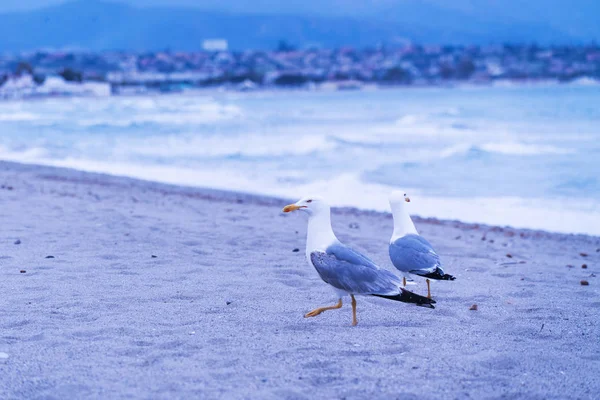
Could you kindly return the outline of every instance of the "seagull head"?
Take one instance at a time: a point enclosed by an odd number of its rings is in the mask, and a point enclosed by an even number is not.
[[[318,215],[324,213],[329,213],[331,207],[319,196],[308,196],[301,199],[295,203],[288,205],[283,208],[283,213],[288,213],[293,211],[300,210],[306,213],[310,216]]]
[[[407,195],[406,191],[399,190],[395,190],[390,194],[389,198],[389,202],[392,207],[395,205],[401,205],[406,202],[410,202],[411,201],[409,196]]]

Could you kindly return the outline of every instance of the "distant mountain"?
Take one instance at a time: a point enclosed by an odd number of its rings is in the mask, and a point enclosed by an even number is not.
[[[581,43],[600,37],[596,23],[591,28],[565,29],[543,20],[539,22],[505,15],[500,18],[480,12],[476,8],[443,6],[441,0],[380,0],[375,8],[361,8],[343,0],[333,0],[329,2],[349,5],[345,12],[315,12],[316,1],[308,1],[294,14],[285,12],[294,10],[281,6],[269,9],[268,4],[302,4],[268,0],[258,1],[258,10],[250,10],[252,2],[233,1],[226,7],[236,12],[228,12],[215,0],[203,2],[205,9],[179,6],[162,6],[139,8],[122,3],[93,0],[81,0],[37,10],[0,14],[0,51],[18,51],[45,48],[78,48],[94,50],[160,50],[169,48],[175,50],[198,50],[204,38],[226,38],[233,49],[273,49],[281,39],[298,46],[316,45],[329,47],[345,45],[362,46],[396,42],[407,39],[420,43],[459,44],[478,44],[512,42],[524,43]],[[469,0],[460,0],[459,5]]]

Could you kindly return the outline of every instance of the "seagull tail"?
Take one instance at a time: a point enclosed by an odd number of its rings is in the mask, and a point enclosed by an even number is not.
[[[434,303],[435,305],[436,301],[432,299],[419,295],[401,288],[400,287],[401,292],[397,295],[388,296],[386,295],[373,295],[375,296],[397,301],[408,303],[412,303],[422,307],[435,308]]]
[[[437,280],[453,280],[457,279],[453,276],[449,274],[445,274],[443,270],[441,268],[437,267],[436,268],[433,272],[425,273],[420,273],[416,271],[414,272],[415,274],[423,277],[432,279]]]

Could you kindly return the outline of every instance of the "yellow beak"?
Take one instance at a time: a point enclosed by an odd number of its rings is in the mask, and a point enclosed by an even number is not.
[[[297,210],[301,208],[302,207],[295,205],[297,204],[292,204],[285,206],[282,211],[285,213],[291,212]]]
[[[405,197],[405,202],[410,202],[411,201],[409,197]]]

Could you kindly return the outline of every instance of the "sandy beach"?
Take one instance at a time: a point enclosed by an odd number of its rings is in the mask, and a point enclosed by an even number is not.
[[[137,399],[338,399],[597,399],[600,395],[600,237],[561,234],[416,218],[417,229],[432,242],[455,281],[432,284],[432,291],[437,303],[435,310],[379,299],[358,298],[358,326],[352,328],[350,304],[308,320],[302,317],[308,310],[336,302],[334,293],[305,262],[306,215],[280,213],[289,200],[252,196],[239,193],[173,186],[72,170],[0,162],[0,399],[132,398]],[[333,225],[340,240],[366,253],[383,267],[394,271],[387,254],[392,225],[391,214],[334,208]],[[427,291],[423,280],[408,289],[422,294]]]

